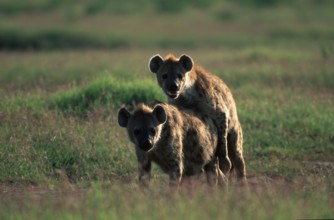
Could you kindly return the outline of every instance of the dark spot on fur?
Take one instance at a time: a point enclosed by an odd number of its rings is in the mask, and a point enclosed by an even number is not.
[[[196,155],[196,161],[202,161],[203,159],[203,158],[202,154],[199,150]]]
[[[191,129],[188,131],[188,135],[191,136],[196,136],[197,135],[197,131],[195,129]]]

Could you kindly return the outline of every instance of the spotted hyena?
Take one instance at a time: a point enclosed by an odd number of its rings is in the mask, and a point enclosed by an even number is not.
[[[177,107],[164,103],[160,103],[150,107],[141,103],[132,114],[124,107],[119,110],[118,115],[118,122],[121,127],[126,127],[129,138],[134,144],[138,161],[139,180],[142,185],[147,186],[151,175],[151,162],[155,162],[163,171],[169,175],[171,186],[178,186],[183,175],[187,177],[199,174],[205,171],[209,185],[214,185],[219,181],[223,187],[226,183],[225,175],[218,168],[217,156],[215,154],[218,136],[216,127],[209,118],[202,117],[201,119],[189,113],[179,111]]]
[[[238,119],[236,105],[230,90],[224,82],[216,76],[206,71],[199,66],[194,64],[193,59],[186,55],[182,55],[179,59],[173,55],[169,55],[164,59],[159,55],[154,55],[149,62],[150,71],[156,74],[158,83],[168,97],[168,102],[178,107],[186,109],[190,109],[205,117],[210,117],[214,122],[218,130],[218,144],[217,153],[219,160],[219,167],[226,175],[233,167],[237,172],[237,177],[242,183],[246,183],[246,173],[242,144],[243,140],[242,133],[242,129]]]

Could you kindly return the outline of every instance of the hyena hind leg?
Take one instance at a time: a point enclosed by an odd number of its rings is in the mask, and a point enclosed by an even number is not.
[[[219,169],[225,174],[223,175],[228,175],[232,167],[232,164],[230,159],[228,155],[228,149],[227,147],[226,138],[222,139],[220,137],[218,141],[217,154],[219,165]]]
[[[217,185],[224,188],[227,188],[228,184],[228,181],[224,174],[219,168],[217,161],[213,162],[211,162],[211,163],[205,166],[205,171],[207,179],[208,184],[211,186],[215,186]]]
[[[229,132],[227,137],[228,143],[228,153],[229,157],[231,160],[233,169],[235,169],[237,176],[238,180],[243,184],[247,184],[246,171],[245,160],[244,162],[243,152],[242,141],[243,143],[242,130],[240,126],[238,130],[232,129]]]

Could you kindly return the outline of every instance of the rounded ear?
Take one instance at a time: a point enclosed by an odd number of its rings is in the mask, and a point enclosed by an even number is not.
[[[118,122],[121,127],[127,127],[128,122],[130,117],[131,117],[131,113],[124,107],[122,108],[118,111]]]
[[[164,61],[162,57],[158,54],[154,56],[150,59],[149,64],[149,68],[152,73],[157,73],[157,72],[163,63]]]
[[[193,63],[192,58],[185,54],[184,54],[179,58],[179,62],[182,66],[187,72],[191,70],[193,66]]]
[[[154,109],[153,110],[152,114],[155,116],[159,123],[160,124],[162,124],[166,122],[167,118],[167,116],[164,108],[160,105],[156,105]]]

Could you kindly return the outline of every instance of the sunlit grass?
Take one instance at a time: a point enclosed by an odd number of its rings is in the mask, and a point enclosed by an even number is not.
[[[86,87],[82,89],[77,89],[75,88],[60,94],[54,98],[54,102],[51,102],[51,106],[57,107],[65,111],[73,111],[84,112],[95,107],[99,107],[102,105],[112,105],[119,106],[123,104],[137,104],[141,102],[150,103],[156,100],[162,101],[166,99],[161,90],[156,85],[156,83],[149,80],[133,80],[125,82],[111,77],[106,78],[102,78],[91,83]]]

